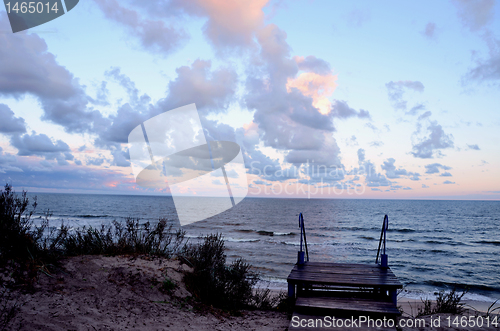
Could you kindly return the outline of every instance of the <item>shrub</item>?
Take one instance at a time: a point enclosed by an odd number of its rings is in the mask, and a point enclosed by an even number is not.
[[[84,227],[72,233],[67,234],[63,242],[64,252],[68,255],[99,254],[117,255],[120,254],[145,254],[165,257],[169,258],[176,254],[181,247],[185,239],[185,231],[179,229],[175,230],[172,224],[167,225],[167,220],[163,218],[152,227],[149,222],[139,225],[139,219],[127,218],[124,224],[114,221],[108,226],[102,225],[100,229],[89,227]]]
[[[0,268],[9,270],[12,274],[13,279],[17,282],[27,285],[32,285],[39,270],[47,271],[47,267],[52,266],[56,263],[61,250],[62,241],[65,236],[64,229],[61,231],[49,230],[49,214],[47,213],[39,226],[34,226],[31,218],[35,211],[37,206],[36,197],[31,204],[24,190],[19,198],[8,183],[0,195]]]
[[[427,299],[421,301],[424,303],[424,307],[418,309],[417,317],[422,316],[442,313],[461,314],[463,310],[464,303],[461,302],[462,298],[468,292],[465,290],[460,294],[457,293],[455,288],[447,294],[442,289],[436,296],[436,302],[434,306],[431,300]]]
[[[251,266],[240,259],[235,260],[228,266],[226,266],[226,258],[224,242],[220,234],[206,235],[202,244],[194,245],[185,248],[184,255],[193,268],[193,272],[185,274],[184,281],[194,296],[198,298],[203,302],[219,308],[230,309],[239,309],[250,306],[253,299],[252,286],[257,282],[257,278],[256,274],[250,271]]]

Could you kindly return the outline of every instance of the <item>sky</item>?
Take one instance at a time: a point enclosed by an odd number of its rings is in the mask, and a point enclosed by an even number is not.
[[[232,141],[241,146],[249,187],[248,196],[298,198],[453,199],[500,200],[500,2],[492,0],[408,1],[343,1],[193,0],[151,1],[127,0],[81,0],[75,8],[60,18],[22,32],[12,33],[5,9],[0,7],[0,183],[9,183],[17,190],[37,192],[170,195],[170,188],[145,188],[136,184],[128,149],[128,136],[135,127],[161,113],[195,103],[208,141]],[[213,185],[225,185],[218,178],[213,178]]]

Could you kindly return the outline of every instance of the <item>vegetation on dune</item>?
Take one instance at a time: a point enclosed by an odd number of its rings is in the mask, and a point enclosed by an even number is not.
[[[254,294],[253,288],[259,279],[259,275],[251,270],[251,265],[238,258],[228,265],[226,263],[227,257],[225,253],[225,247],[223,237],[219,234],[211,234],[204,237],[203,242],[199,244],[186,246],[182,255],[189,263],[193,268],[193,272],[185,275],[184,281],[193,295],[205,303],[219,308],[232,310],[245,308],[270,309],[275,307],[286,298],[283,294],[273,295],[269,289],[257,289]]]
[[[437,293],[435,302],[428,299],[422,301],[424,305],[423,307],[418,309],[417,317],[442,313],[461,314],[464,310],[464,303],[460,301],[467,292],[465,289],[462,293],[458,294],[455,288],[448,293],[446,293],[443,290]]]
[[[141,224],[139,219],[127,218],[123,223],[116,221],[98,228],[89,227],[73,230],[63,223],[57,228],[50,226],[48,211],[36,226],[32,219],[38,204],[35,197],[31,203],[24,190],[19,197],[7,183],[0,195],[0,286],[3,291],[0,297],[0,331],[13,316],[17,308],[17,303],[13,303],[9,293],[12,288],[32,289],[38,275],[42,272],[49,275],[56,270],[62,257],[68,256],[97,254],[112,255],[149,255],[170,258],[181,258],[193,267],[193,272],[185,275],[186,284],[196,298],[205,304],[224,309],[233,310],[244,308],[270,309],[284,301],[285,295],[274,296],[268,289],[259,289],[254,293],[253,287],[258,280],[258,275],[251,271],[252,267],[240,258],[227,265],[224,242],[220,234],[208,235],[200,244],[187,244],[184,231],[173,227],[165,218],[152,225],[148,222]],[[166,278],[159,290],[170,294],[177,285],[171,280]]]

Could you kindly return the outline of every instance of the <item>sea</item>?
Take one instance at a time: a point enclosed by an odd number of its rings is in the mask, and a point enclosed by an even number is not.
[[[286,290],[286,279],[297,260],[297,253],[300,248],[299,214],[303,213],[310,261],[350,263],[375,263],[384,216],[388,214],[389,224],[387,233],[386,250],[390,268],[405,286],[400,296],[416,299],[435,298],[436,292],[469,289],[463,298],[470,301],[493,302],[500,299],[500,201],[393,200],[355,199],[288,199],[247,197],[236,206],[218,215],[183,227],[190,242],[196,242],[208,234],[219,233],[224,237],[229,262],[240,257],[253,266],[253,270],[259,273],[262,279],[258,286]],[[38,204],[34,218],[35,224],[49,211],[51,226],[59,227],[62,220],[73,229],[85,226],[99,227],[114,220],[124,222],[127,217],[139,218],[141,222],[155,223],[161,218],[166,218],[176,226],[180,227],[172,197],[163,196],[144,196],[39,193],[27,195],[32,198],[36,195]]]

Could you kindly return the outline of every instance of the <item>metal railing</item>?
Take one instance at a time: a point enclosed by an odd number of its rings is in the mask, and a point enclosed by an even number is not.
[[[381,247],[382,243],[383,245],[383,253],[382,255],[386,256],[386,232],[388,228],[388,215],[385,215],[381,232],[378,248],[376,259],[375,263],[378,264]]]
[[[309,261],[309,259],[307,243],[305,228],[304,223],[304,219],[302,213],[300,213],[299,216],[299,227],[301,231],[300,242],[300,252],[303,252],[303,242],[304,242],[306,257],[306,261]]]

